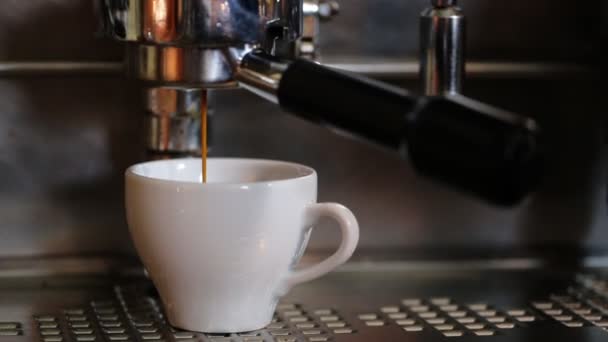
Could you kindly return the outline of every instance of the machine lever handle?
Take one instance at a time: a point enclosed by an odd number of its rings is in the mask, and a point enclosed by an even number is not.
[[[303,118],[355,134],[397,151],[412,162],[415,169],[421,174],[465,192],[473,194],[489,202],[500,205],[515,205],[522,200],[539,184],[542,172],[542,155],[540,130],[534,120],[481,103],[459,95],[420,97],[398,88],[362,76],[328,68],[307,60],[285,62],[254,53],[244,59],[240,79],[245,87],[272,101],[278,102],[282,108]]]

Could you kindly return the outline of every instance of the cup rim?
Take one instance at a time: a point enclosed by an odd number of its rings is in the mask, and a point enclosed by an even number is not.
[[[227,162],[231,161],[272,163],[274,164],[295,167],[304,170],[305,174],[285,179],[270,180],[251,182],[203,183],[179,180],[154,178],[142,175],[135,172],[135,168],[145,165],[184,161],[201,160],[201,158],[189,157],[187,158],[182,158],[148,161],[135,164],[128,167],[125,172],[125,177],[158,184],[168,184],[173,185],[178,184],[181,186],[193,186],[209,188],[214,187],[235,187],[266,186],[269,184],[277,184],[309,179],[316,178],[317,174],[313,168],[302,164],[292,162],[277,160],[258,158],[241,158],[217,157],[207,158],[207,161],[222,161]]]

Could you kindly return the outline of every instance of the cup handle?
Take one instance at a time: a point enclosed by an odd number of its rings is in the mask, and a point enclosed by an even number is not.
[[[312,266],[291,272],[286,278],[284,292],[286,292],[295,285],[315,279],[328,273],[348,260],[352,255],[357,245],[359,238],[359,228],[357,220],[351,211],[344,206],[336,203],[319,203],[307,206],[305,215],[306,229],[314,225],[322,217],[329,217],[337,221],[340,227],[342,237],[340,245],[335,253],[326,259]]]

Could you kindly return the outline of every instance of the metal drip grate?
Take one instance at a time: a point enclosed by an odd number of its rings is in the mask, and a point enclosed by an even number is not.
[[[332,308],[324,308],[309,310],[300,304],[290,303],[279,304],[272,322],[265,330],[233,334],[204,334],[178,330],[169,325],[156,298],[152,296],[140,296],[141,291],[134,288],[116,287],[115,297],[92,301],[85,307],[64,309],[61,315],[41,315],[35,317],[41,342],[95,342],[99,341],[154,342],[204,342],[209,341],[258,342],[269,341],[284,342],[307,341],[331,341],[334,335],[353,334],[357,332]]]
[[[19,322],[1,322],[0,320],[0,337],[5,336],[18,336],[23,335],[22,324]]]
[[[368,327],[379,327],[391,324],[401,327],[405,332],[414,333],[430,330],[436,331],[447,337],[459,337],[467,335],[484,336],[493,336],[499,334],[501,330],[513,329],[517,327],[523,327],[528,322],[536,320],[536,316],[528,310],[522,309],[503,312],[494,309],[491,305],[484,303],[478,303],[465,305],[457,303],[450,298],[433,298],[425,299],[411,298],[402,300],[400,304],[381,307],[377,312],[359,314],[359,319]]]
[[[381,327],[389,325],[396,325],[400,327],[407,333],[415,333],[431,330],[437,331],[447,337],[480,336],[493,336],[500,335],[509,330],[530,327],[541,322],[562,325],[569,328],[579,328],[597,326],[608,332],[608,280],[600,279],[596,276],[582,275],[577,278],[576,284],[570,287],[564,295],[554,294],[545,299],[531,302],[529,307],[500,310],[487,303],[476,303],[464,304],[456,302],[450,298],[413,298],[403,299],[399,304],[381,307],[377,311],[358,314],[359,319],[366,327]]]
[[[357,341],[372,340],[384,336],[389,339],[402,338],[422,339],[431,341],[488,337],[522,337],[534,331],[556,331],[557,335],[572,332],[575,336],[598,335],[603,336],[608,329],[608,280],[604,277],[581,275],[569,287],[565,281],[562,286],[555,287],[559,292],[542,296],[527,303],[518,301],[518,306],[509,306],[507,301],[503,308],[490,302],[470,302],[451,297],[400,298],[406,291],[385,296],[387,306],[375,301],[363,306],[357,304],[349,309],[344,299],[334,307],[324,307],[323,301],[309,301],[293,298],[293,303],[279,303],[271,324],[262,330],[235,334],[204,334],[178,330],[168,324],[156,293],[148,282],[115,287],[113,291],[102,292],[94,297],[86,296],[72,303],[69,307],[57,305],[45,312],[37,311],[33,319],[33,325],[23,319],[0,321],[0,342],[5,338],[14,338],[42,342],[195,342],[221,341],[247,342],[273,342]]]

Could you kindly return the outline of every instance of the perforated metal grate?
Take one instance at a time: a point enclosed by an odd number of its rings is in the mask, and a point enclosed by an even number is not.
[[[22,324],[19,322],[4,322],[0,321],[0,337],[5,336],[16,336],[23,335]]]
[[[501,330],[513,329],[519,327],[524,327],[526,323],[536,320],[536,316],[529,310],[524,309],[512,310],[505,312],[494,309],[491,305],[486,303],[460,304],[449,298],[431,298],[425,299],[411,298],[402,300],[400,304],[381,307],[377,312],[360,314],[358,317],[368,326],[375,327],[391,324],[398,325],[406,332],[415,333],[427,330],[433,330],[442,334],[446,337],[459,337],[467,335],[484,336],[493,336],[499,334]]]
[[[435,338],[486,337],[510,335],[517,336],[517,331],[531,327],[581,329],[589,326],[608,330],[608,280],[595,276],[583,275],[561,293],[550,294],[521,307],[499,307],[487,302],[462,302],[450,297],[414,298],[396,298],[394,302],[368,311],[356,312],[334,307],[315,307],[302,303],[280,303],[271,324],[262,330],[237,334],[201,334],[174,329],[167,322],[156,294],[135,286],[116,287],[113,295],[93,300],[78,307],[66,307],[34,317],[35,330],[25,329],[22,322],[0,322],[0,336],[24,337],[43,342],[157,342],[258,341],[297,342],[367,340],[371,336],[382,336],[386,333],[403,336],[412,335]]]
[[[90,302],[87,306],[66,309],[59,315],[41,315],[35,317],[42,342],[94,342],[98,341],[157,342],[200,342],[213,341],[254,342],[271,341],[284,342],[307,341],[331,341],[334,335],[353,334],[357,332],[333,308],[308,309],[300,304],[292,303],[283,303],[279,304],[272,322],[265,330],[233,334],[203,334],[178,330],[169,325],[157,300],[151,296],[141,296],[136,289],[116,287],[115,298],[107,298]]]
[[[541,322],[559,324],[569,328],[582,328],[588,326],[597,326],[608,332],[608,280],[600,279],[596,276],[582,275],[577,278],[577,283],[567,289],[565,294],[554,294],[544,299],[530,302],[529,306],[524,308],[513,308],[501,310],[488,303],[459,303],[448,297],[438,298],[409,298],[401,300],[398,304],[380,307],[377,311],[358,314],[359,320],[368,327],[381,327],[393,324],[399,326],[407,333],[416,333],[428,330],[434,330],[441,333],[446,337],[479,336],[490,336],[501,335],[504,331],[529,327]]]

